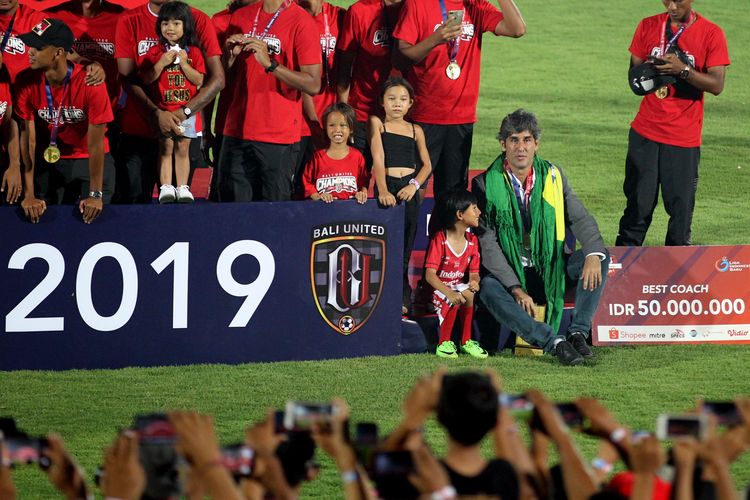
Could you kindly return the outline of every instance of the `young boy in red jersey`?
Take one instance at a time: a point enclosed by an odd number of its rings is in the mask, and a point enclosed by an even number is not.
[[[464,190],[455,190],[445,194],[439,201],[435,209],[441,229],[435,233],[430,242],[426,256],[425,271],[425,279],[434,289],[433,300],[440,324],[440,335],[436,353],[438,357],[449,358],[458,358],[457,348],[451,337],[456,318],[460,317],[462,329],[461,351],[473,357],[484,359],[489,355],[476,341],[471,339],[474,304],[474,296],[479,290],[479,273],[480,265],[479,244],[476,236],[466,230],[478,227],[481,212],[477,206],[477,198],[471,193]]]
[[[90,223],[99,216],[105,202],[109,202],[114,186],[114,166],[105,136],[106,124],[114,120],[106,89],[103,85],[93,86],[86,85],[86,69],[68,62],[66,56],[71,50],[74,39],[71,30],[62,21],[46,17],[28,33],[19,36],[29,48],[30,67],[35,71],[21,75],[17,82],[17,114],[23,121],[21,136],[22,157],[25,164],[23,210],[32,222],[37,222],[46,209],[46,203],[75,203],[78,199],[84,222]],[[36,199],[35,192],[41,193],[42,199]]]

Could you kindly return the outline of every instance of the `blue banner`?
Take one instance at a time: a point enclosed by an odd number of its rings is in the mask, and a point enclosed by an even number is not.
[[[400,353],[401,272],[404,209],[379,210],[372,199],[362,207],[353,201],[329,204],[310,202],[144,206],[106,206],[102,216],[90,225],[84,225],[75,206],[50,206],[39,224],[29,224],[17,208],[0,208],[3,237],[0,246],[0,309],[4,322],[0,337],[0,370],[61,369],[320,359],[373,355],[394,355]]]

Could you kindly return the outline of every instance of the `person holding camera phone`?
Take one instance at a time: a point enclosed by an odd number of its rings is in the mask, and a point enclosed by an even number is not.
[[[468,173],[479,88],[481,57],[481,40],[483,33],[490,32],[497,36],[521,37],[527,29],[520,12],[513,0],[498,0],[499,9],[486,0],[424,0],[416,2],[405,2],[393,35],[398,41],[397,47],[402,56],[413,65],[403,74],[415,88],[415,102],[410,116],[424,131],[435,180],[433,188],[436,197],[454,188],[464,189],[468,188]]]
[[[661,75],[669,75],[676,83],[655,88],[643,97],[639,110],[630,128],[623,189],[627,202],[620,220],[616,246],[639,246],[643,244],[656,206],[660,188],[665,209],[669,217],[665,246],[691,245],[691,226],[697,187],[704,108],[704,92],[720,95],[724,87],[726,68],[730,63],[726,40],[722,30],[692,9],[693,0],[662,0],[667,12],[646,18],[639,23],[630,46],[631,68],[650,61]]]

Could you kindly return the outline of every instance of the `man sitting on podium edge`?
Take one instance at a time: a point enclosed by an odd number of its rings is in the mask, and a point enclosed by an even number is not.
[[[472,191],[477,196],[482,213],[478,233],[482,256],[482,275],[480,300],[492,316],[529,343],[555,356],[565,365],[577,365],[593,355],[586,342],[591,330],[591,321],[598,305],[608,271],[609,257],[596,222],[576,196],[560,168],[536,155],[541,133],[535,114],[520,109],[503,118],[498,136],[503,151],[488,169],[473,180]],[[575,306],[566,336],[558,334],[563,314],[566,277],[577,282]],[[565,252],[565,236],[568,229],[583,246],[571,254]],[[544,323],[533,319],[536,304],[533,295],[547,303]]]

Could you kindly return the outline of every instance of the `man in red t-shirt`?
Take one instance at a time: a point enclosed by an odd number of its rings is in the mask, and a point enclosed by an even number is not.
[[[78,203],[85,223],[91,223],[101,213],[104,203],[110,200],[114,186],[114,166],[105,136],[106,124],[114,120],[105,86],[91,86],[86,84],[86,71],[82,67],[68,62],[66,57],[72,48],[74,38],[71,30],[61,20],[46,18],[19,38],[29,47],[30,68],[37,71],[25,73],[17,80],[16,114],[23,120],[21,143],[25,167],[23,209],[32,222],[38,222],[48,203]],[[36,193],[40,193],[41,199],[36,199]]]
[[[397,39],[399,52],[413,64],[406,77],[415,89],[415,102],[409,116],[421,125],[424,131],[432,165],[435,182],[434,191],[436,196],[455,188],[467,189],[468,185],[468,171],[479,90],[481,55],[481,37],[486,31],[501,36],[521,37],[525,32],[525,24],[513,0],[497,0],[501,10],[485,0],[423,0],[405,3],[393,35]]]
[[[19,149],[18,129],[12,118],[13,111],[9,81],[9,75],[2,62],[2,52],[0,52],[0,141],[0,171],[1,175],[0,188],[0,206],[6,203],[14,204],[20,196],[22,189]]]
[[[281,201],[290,199],[302,119],[302,92],[312,95],[319,93],[321,82],[321,51],[315,23],[308,13],[295,3],[283,0],[265,0],[239,9],[231,17],[224,49],[225,68],[236,80],[231,89],[232,105],[228,111],[224,128],[224,136],[219,164],[219,197],[221,201]]]
[[[19,4],[17,0],[8,0],[0,4],[0,51],[3,57],[3,65],[9,73],[11,85],[15,82],[17,75],[23,70],[28,68],[28,60],[27,47],[17,35],[27,32],[45,17],[44,13],[38,12],[29,6]]]
[[[674,84],[661,87],[643,98],[639,111],[631,125],[623,189],[627,199],[627,204],[620,222],[616,246],[641,246],[651,222],[660,187],[665,209],[669,216],[665,246],[691,245],[691,225],[697,186],[704,107],[704,91],[717,95],[723,91],[726,69],[730,62],[725,36],[720,28],[692,10],[692,0],[664,0],[668,12],[643,19],[638,26],[629,49],[631,53],[631,67],[652,61],[661,75],[670,75],[677,79]]]
[[[357,122],[353,145],[362,152],[369,167],[372,163],[367,138],[367,122],[370,115],[383,117],[383,109],[380,98],[383,85],[387,79],[394,71],[392,60],[393,39],[392,32],[398,19],[403,0],[358,0],[346,12],[337,45],[336,63],[338,76],[337,81],[338,100],[349,104],[356,110]]]
[[[120,121],[122,130],[118,156],[118,187],[117,200],[121,203],[150,203],[154,186],[157,180],[158,143],[154,138],[155,133],[179,135],[181,123],[192,115],[196,116],[196,129],[201,130],[199,111],[212,100],[224,86],[224,73],[221,62],[221,50],[210,18],[200,10],[192,8],[197,38],[205,59],[206,77],[200,90],[186,105],[175,111],[162,110],[149,98],[146,90],[137,77],[137,73],[149,49],[158,43],[155,25],[160,7],[169,0],[151,0],[147,3],[125,12],[118,22],[116,32],[115,56],[120,74],[123,79],[123,88],[126,98]],[[195,148],[200,146],[200,137],[191,142],[191,170],[202,158]],[[148,120],[153,117],[153,124]]]

